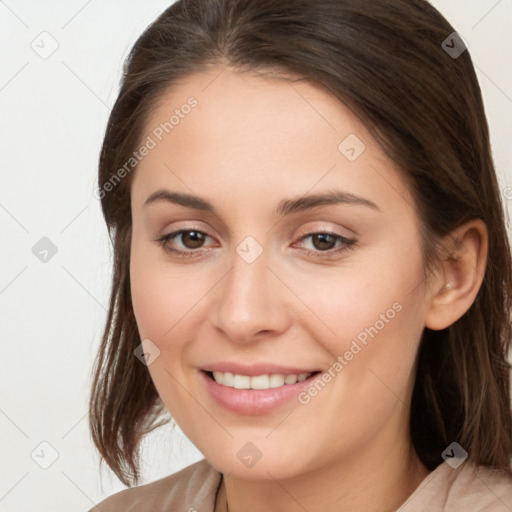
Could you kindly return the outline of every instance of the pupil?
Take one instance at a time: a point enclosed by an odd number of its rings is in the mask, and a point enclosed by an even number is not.
[[[191,247],[189,243],[185,243],[185,245],[190,248],[194,248],[200,247],[201,244],[203,240],[202,234],[197,231],[190,231],[183,234],[186,238],[191,239],[192,239]],[[189,235],[192,234],[192,236]]]
[[[325,247],[325,245],[321,245],[327,243],[327,245],[332,245],[333,240],[333,236],[328,234],[320,234],[322,233],[315,235],[313,238],[313,243],[317,249],[329,249],[333,247]],[[319,248],[315,242],[316,240],[320,240],[320,246]],[[331,239],[330,241],[325,239]]]

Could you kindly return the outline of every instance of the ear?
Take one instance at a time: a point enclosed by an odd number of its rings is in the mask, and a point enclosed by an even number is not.
[[[431,276],[431,284],[427,288],[425,322],[425,327],[434,330],[441,330],[451,325],[464,315],[474,302],[483,280],[486,266],[488,251],[488,232],[485,223],[480,219],[473,219],[453,231],[441,240],[442,254],[442,259],[440,263],[440,271],[435,276]]]

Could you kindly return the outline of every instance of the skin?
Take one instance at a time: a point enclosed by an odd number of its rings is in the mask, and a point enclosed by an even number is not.
[[[487,251],[487,232],[481,220],[472,221],[453,233],[463,241],[457,260],[446,256],[438,272],[424,279],[417,212],[413,201],[393,162],[388,159],[353,113],[320,88],[304,82],[292,84],[222,67],[190,76],[165,93],[147,123],[145,137],[193,95],[199,103],[138,165],[130,191],[133,223],[130,275],[133,305],[141,340],[149,339],[161,352],[148,369],[162,400],[185,434],[224,476],[215,511],[226,510],[226,497],[230,512],[264,512],[270,502],[274,512],[342,510],[371,512],[396,510],[428,474],[412,447],[408,425],[418,346],[423,328],[441,329],[453,323],[469,309],[481,285]],[[269,414],[249,416],[224,410],[211,398],[198,374],[198,367],[219,360],[266,361],[327,370],[365,328],[371,326],[397,302],[402,308],[306,406],[293,399]],[[274,211],[279,201],[334,189],[346,191],[374,202],[380,210],[357,204],[327,205],[279,218]],[[143,206],[149,195],[161,188],[200,196],[214,205],[218,215],[163,201]],[[191,258],[174,255],[154,240],[160,236],[186,228],[206,233],[203,243],[182,235],[167,243],[173,247],[200,255]],[[325,258],[325,251],[343,246],[340,240],[322,245],[310,235],[323,229],[358,242],[353,247]],[[337,147],[349,134],[355,134],[367,147],[355,161],[349,161]],[[250,265],[236,253],[236,247],[249,235],[264,249]],[[263,454],[260,460],[250,468],[241,463],[236,454],[249,441]],[[443,241],[447,254],[454,253],[450,237]],[[307,254],[308,248],[324,258]]]

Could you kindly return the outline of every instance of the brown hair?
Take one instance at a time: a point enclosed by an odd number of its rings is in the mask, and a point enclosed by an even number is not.
[[[179,0],[167,9],[138,39],[126,61],[119,95],[110,115],[100,156],[98,182],[103,213],[114,248],[114,266],[108,318],[95,365],[89,409],[90,434],[102,458],[126,486],[139,483],[139,446],[144,435],[171,420],[144,365],[133,354],[140,341],[131,301],[129,275],[131,228],[130,193],[131,173],[110,190],[106,186],[139,146],[148,116],[167,88],[192,73],[204,71],[215,65],[228,65],[235,70],[286,74],[325,88],[355,113],[406,177],[420,218],[426,277],[435,267],[439,257],[437,240],[470,219],[483,219],[489,234],[488,258],[483,283],[471,308],[450,327],[436,332],[425,327],[418,355],[418,367],[411,405],[410,434],[419,457],[431,471],[442,462],[441,453],[452,441],[458,441],[475,463],[511,471],[511,437],[510,366],[507,359],[511,338],[512,262],[500,194],[490,150],[489,133],[479,86],[468,50],[455,59],[441,45],[455,31],[437,10],[424,0]]]

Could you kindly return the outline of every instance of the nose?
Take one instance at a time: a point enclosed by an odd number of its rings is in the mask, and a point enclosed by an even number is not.
[[[213,322],[232,342],[245,344],[266,338],[272,338],[287,330],[291,322],[290,307],[287,303],[287,288],[277,276],[275,271],[269,268],[267,255],[265,251],[254,261],[248,262],[234,252],[232,267],[223,280],[217,292],[217,301],[213,309]]]

